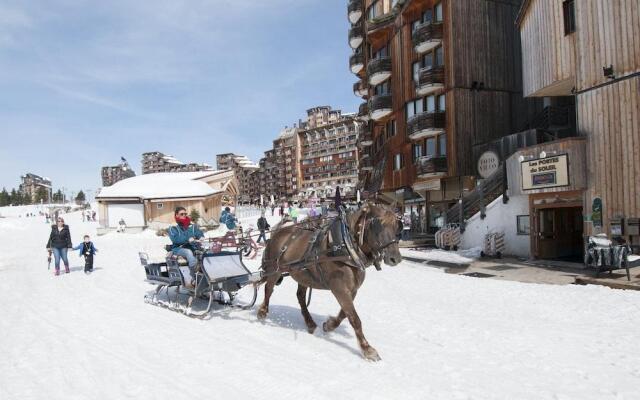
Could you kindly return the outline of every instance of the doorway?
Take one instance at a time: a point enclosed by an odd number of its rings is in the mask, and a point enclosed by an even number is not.
[[[535,258],[577,262],[582,262],[584,249],[582,206],[563,206],[555,207],[535,208],[533,213],[534,219],[532,224],[533,232],[532,242]]]

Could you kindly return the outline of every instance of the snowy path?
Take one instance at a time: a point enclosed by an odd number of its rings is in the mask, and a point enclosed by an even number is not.
[[[351,328],[346,322],[332,334],[307,335],[295,296],[295,286],[289,279],[276,289],[267,321],[257,322],[255,310],[223,312],[210,320],[195,320],[143,303],[143,295],[153,288],[146,283],[136,253],[143,249],[160,258],[165,239],[146,233],[137,235],[115,234],[94,238],[95,223],[82,223],[78,214],[67,216],[75,245],[84,233],[91,233],[100,252],[96,258],[96,271],[88,277],[81,272],[83,263],[76,253],[71,254],[73,273],[55,278],[46,268],[45,242],[50,228],[39,219],[0,218],[0,298],[3,308],[0,324],[0,399],[161,399],[178,398],[295,399],[637,399],[640,382],[640,293],[596,287],[524,284],[451,275],[406,262],[394,268],[385,267],[382,272],[371,271],[356,300],[366,335],[384,360],[378,364],[363,361]],[[339,309],[329,293],[314,292],[311,311],[318,324]]]

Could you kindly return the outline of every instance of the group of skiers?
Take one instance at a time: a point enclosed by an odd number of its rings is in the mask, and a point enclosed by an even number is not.
[[[54,273],[56,276],[60,275],[60,262],[63,262],[65,269],[65,273],[70,273],[69,263],[67,255],[69,249],[78,250],[80,256],[85,258],[85,264],[84,271],[87,275],[93,271],[93,258],[98,250],[91,241],[89,235],[85,235],[82,243],[74,247],[72,246],[70,230],[63,217],[58,216],[56,220],[56,224],[52,226],[50,234],[46,246],[49,256],[49,263],[53,254],[54,258],[54,265],[55,269]]]

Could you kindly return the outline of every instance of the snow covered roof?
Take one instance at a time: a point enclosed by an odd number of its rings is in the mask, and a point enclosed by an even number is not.
[[[200,197],[206,197],[221,192],[221,190],[212,188],[210,185],[200,179],[217,174],[222,171],[202,171],[200,172],[172,172],[145,174],[125,179],[117,182],[113,185],[108,187],[103,187],[95,199],[120,198],[158,199],[171,198]]]
[[[278,139],[282,139],[294,136],[294,135],[297,131],[297,129],[292,127],[291,128],[287,127],[280,132]]]

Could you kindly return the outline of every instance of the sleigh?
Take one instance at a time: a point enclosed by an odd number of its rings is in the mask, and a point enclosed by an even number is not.
[[[261,279],[261,272],[251,272],[242,261],[242,253],[235,251],[206,252],[196,249],[195,254],[198,261],[193,281],[188,266],[184,260],[180,259],[172,253],[168,253],[165,262],[151,263],[147,253],[139,253],[140,261],[145,270],[146,282],[156,286],[155,290],[145,296],[145,302],[180,312],[192,317],[204,317],[210,314],[214,302],[222,305],[245,309],[252,307],[255,303],[257,296],[257,289],[254,284]],[[183,297],[188,299],[182,302]]]

